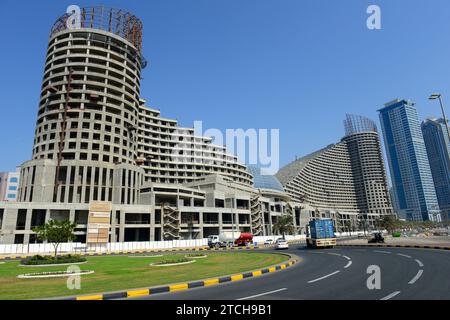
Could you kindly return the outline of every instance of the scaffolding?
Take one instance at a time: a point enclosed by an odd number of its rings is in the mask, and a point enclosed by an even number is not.
[[[140,52],[142,48],[142,35],[143,25],[140,19],[128,12],[119,9],[102,6],[97,6],[93,7],[87,7],[81,8],[80,17],[80,22],[81,28],[89,28],[97,29],[113,33],[127,40],[134,45],[136,49]],[[51,36],[69,28],[67,23],[72,14],[66,13],[57,19],[57,20],[53,25],[51,31]]]
[[[375,122],[368,118],[359,115],[347,114],[346,115],[346,119],[344,120],[345,134],[347,136],[358,133],[367,132],[377,132],[377,128]]]

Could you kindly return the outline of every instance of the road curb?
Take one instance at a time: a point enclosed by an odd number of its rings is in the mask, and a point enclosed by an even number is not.
[[[264,274],[276,272],[289,268],[299,262],[299,258],[292,255],[287,255],[291,258],[286,262],[265,268],[247,272],[213,278],[182,283],[172,284],[164,286],[160,286],[140,289],[127,290],[118,292],[111,292],[95,294],[58,298],[55,299],[59,300],[107,300],[128,298],[149,296],[157,293],[174,292],[192,289],[193,288],[203,287],[215,285],[219,285],[223,283],[240,281],[247,278],[258,277]]]
[[[384,244],[375,244],[371,245],[365,244],[338,244],[335,246],[346,247],[379,247],[400,248],[418,248],[429,249],[446,250],[450,250],[450,247],[444,247],[428,245],[404,245]]]

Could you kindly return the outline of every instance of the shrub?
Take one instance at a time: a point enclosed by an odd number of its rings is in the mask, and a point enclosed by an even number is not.
[[[203,253],[197,252],[195,253],[190,253],[185,256],[190,257],[199,257],[201,256],[202,257],[206,255]]]
[[[35,265],[56,264],[77,263],[86,261],[86,258],[79,255],[72,255],[68,255],[60,256],[55,258],[54,256],[45,256],[37,255],[21,260],[21,264],[26,265]]]
[[[187,262],[191,262],[192,260],[185,257],[177,257],[177,258],[161,260],[161,261],[154,263],[154,265],[158,265],[171,264]]]

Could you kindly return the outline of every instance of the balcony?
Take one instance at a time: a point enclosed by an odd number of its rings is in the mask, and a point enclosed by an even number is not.
[[[217,224],[220,222],[217,220],[204,220],[203,223],[206,224]]]
[[[150,224],[150,221],[148,220],[125,220],[125,224],[137,224],[135,225],[142,224]]]

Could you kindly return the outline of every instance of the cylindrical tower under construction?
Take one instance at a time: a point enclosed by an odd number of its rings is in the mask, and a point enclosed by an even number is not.
[[[79,203],[88,203],[94,200],[109,201],[116,203],[132,204],[139,202],[139,191],[143,178],[143,169],[136,165],[137,155],[137,140],[136,135],[138,122],[141,70],[145,65],[141,50],[142,23],[135,15],[116,9],[103,7],[83,8],[78,12],[61,16],[53,25],[48,46],[38,112],[32,158],[22,166],[19,194],[19,201]]]

